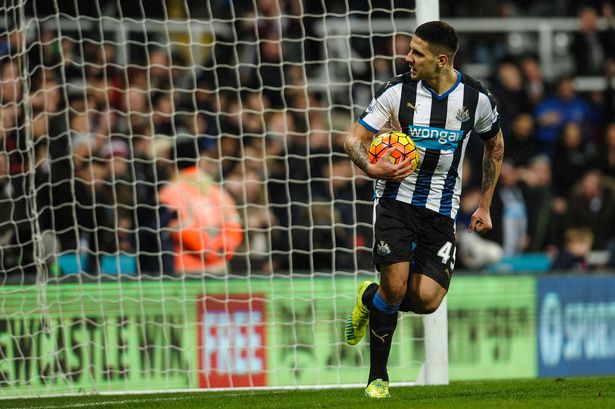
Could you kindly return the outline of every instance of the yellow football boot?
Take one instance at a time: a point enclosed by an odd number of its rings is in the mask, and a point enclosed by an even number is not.
[[[388,388],[390,382],[379,379],[375,379],[366,387],[365,392],[365,397],[370,398],[380,399],[385,398],[389,398],[390,396]]]
[[[367,288],[374,282],[369,280],[365,280],[360,284],[354,308],[350,317],[346,320],[345,329],[345,341],[350,345],[354,345],[358,344],[365,334],[368,325],[369,317],[369,309],[362,303],[362,297]]]

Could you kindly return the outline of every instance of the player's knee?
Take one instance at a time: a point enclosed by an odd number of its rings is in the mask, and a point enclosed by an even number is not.
[[[406,283],[388,283],[388,285],[381,285],[381,289],[386,300],[390,304],[399,304],[403,299],[406,293],[407,287]]]
[[[434,297],[429,298],[425,297],[424,298],[420,298],[413,300],[412,305],[414,312],[420,314],[430,314],[436,311],[441,304],[442,298]]]
[[[440,304],[439,302],[430,302],[423,304],[421,307],[421,314],[430,314],[436,311],[438,308]]]

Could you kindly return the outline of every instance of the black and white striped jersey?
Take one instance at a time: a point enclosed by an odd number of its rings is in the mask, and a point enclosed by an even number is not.
[[[469,76],[458,72],[458,79],[454,86],[443,94],[439,95],[422,81],[413,80],[408,73],[395,77],[384,84],[378,91],[365,111],[358,119],[359,123],[375,134],[384,129],[394,129],[408,134],[415,142],[419,150],[420,162],[415,172],[401,183],[379,180],[376,185],[375,197],[390,197],[417,206],[424,207],[455,219],[459,205],[461,189],[462,165],[465,149],[471,134],[476,134],[484,140],[494,137],[499,130],[499,117],[494,99],[486,88]]]

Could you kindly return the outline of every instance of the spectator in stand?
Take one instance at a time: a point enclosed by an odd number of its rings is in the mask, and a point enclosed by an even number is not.
[[[570,51],[574,58],[576,75],[583,76],[593,76],[602,75],[604,71],[606,48],[612,47],[612,44],[605,44],[606,39],[604,33],[600,33],[597,26],[598,18],[598,13],[594,7],[585,5],[580,8],[577,16],[579,25],[579,31],[575,32],[570,48]]]
[[[489,265],[497,262],[503,257],[503,250],[501,245],[492,239],[485,238],[475,233],[469,233],[468,230],[472,215],[479,204],[481,193],[479,185],[470,185],[464,190],[465,194],[461,196],[460,206],[456,221],[456,229],[458,237],[457,248],[458,250],[457,255],[458,259],[456,265],[462,270],[480,270]],[[466,174],[464,170],[464,179]]]
[[[137,87],[129,87],[121,92],[119,100],[119,105],[115,111],[117,118],[116,131],[121,134],[130,134],[133,129],[141,129],[150,126],[151,116],[151,112],[148,106],[147,95],[146,91]]]
[[[596,157],[595,167],[599,169],[605,176],[615,179],[615,122],[610,122],[607,126],[604,132],[603,145],[599,147]]]
[[[372,187],[365,183],[353,184],[354,169],[359,169],[344,157],[335,153],[330,162],[322,163],[322,175],[326,183],[326,202],[333,202],[334,225],[331,229],[334,240],[330,248],[335,250],[330,254],[333,258],[330,263],[335,271],[347,271],[351,272],[359,270],[369,269],[371,265],[371,253],[368,248],[372,239],[372,231],[368,228],[361,228],[360,226],[368,226],[372,220],[373,209],[371,205],[362,205],[359,201],[369,199],[373,192]],[[325,243],[314,243],[324,249]]]
[[[373,81],[378,82],[382,84],[392,77],[393,77],[393,72],[391,69],[391,62],[389,58],[381,55],[375,56],[372,64],[373,74]]]
[[[287,169],[287,157],[288,143],[294,136],[297,132],[294,120],[294,116],[288,112],[274,112],[269,114],[267,121],[266,151],[267,163],[266,162],[268,180],[267,189],[268,199],[269,203],[274,204],[272,210],[281,228],[288,228],[290,223],[290,213],[288,210],[292,203],[287,200],[287,189],[289,182],[286,175]],[[292,194],[295,193],[289,190],[288,193]]]
[[[179,134],[174,120],[176,117],[174,103],[172,96],[169,92],[160,92],[152,98],[153,109],[152,116],[152,120],[154,127],[154,131],[156,135],[162,135],[171,136]]]
[[[287,6],[281,13],[282,19],[282,25],[284,32],[281,37],[288,40],[283,43],[284,60],[291,63],[298,63],[303,64],[307,58],[305,45],[306,37],[311,35],[311,20],[305,17],[305,6],[303,1],[299,0],[291,0],[285,2]]]
[[[20,114],[16,104],[10,103],[0,106],[0,147],[2,151],[6,153],[9,166],[9,172],[13,175],[23,173],[23,159],[24,143],[23,138],[20,137],[18,127],[20,120]]]
[[[400,33],[395,36],[394,41],[394,75],[400,75],[408,71],[408,65],[405,59],[406,53],[407,55],[408,45],[411,40],[410,36]]]
[[[171,84],[172,78],[169,53],[168,49],[160,47],[153,47],[155,48],[150,48],[146,65],[148,72],[148,90],[151,92],[158,92],[171,89]]]
[[[612,1],[604,0],[606,1],[602,1],[602,12],[606,26],[606,30],[602,34],[602,39],[607,61],[615,62],[615,50],[613,46],[615,43],[615,6]]]
[[[97,151],[99,147],[94,142],[94,137],[90,130],[90,119],[88,114],[82,112],[80,113],[73,113],[69,118],[70,136],[71,134],[70,145],[72,148],[72,156],[75,164],[75,168],[79,168],[82,162],[89,160],[93,153]]]
[[[2,36],[2,41],[0,41],[0,59],[8,57],[16,57],[20,54],[22,39],[23,41],[23,31],[19,29],[16,25],[9,25],[4,32]]]
[[[123,251],[129,253],[133,252],[130,234],[134,229],[134,209],[135,205],[134,184],[134,176],[129,162],[130,158],[128,144],[122,139],[116,138],[101,147],[97,156],[108,168],[106,177],[100,189],[100,193],[96,198],[97,202],[106,205],[109,219],[115,227],[115,246],[114,251]]]
[[[282,47],[282,39],[302,37],[302,27],[290,13],[297,13],[300,9],[291,4],[290,10],[286,8],[287,3],[270,0],[258,0],[254,7],[243,7],[244,18],[237,26],[239,39],[241,43],[239,50],[239,59],[241,82],[244,87],[255,89],[262,87],[274,106],[278,107],[283,102],[281,97],[283,90],[284,68],[283,61],[300,58],[304,50],[297,47],[298,41],[290,41]]]
[[[323,176],[323,171],[329,164],[331,152],[336,152],[332,145],[330,127],[322,115],[313,114],[309,116],[308,151],[308,177],[311,183],[311,195],[316,196],[325,197],[329,195],[328,189],[322,181],[326,179]]]
[[[568,122],[576,122],[588,127],[599,122],[600,118],[600,114],[586,101],[581,97],[576,94],[572,77],[568,76],[563,76],[557,81],[555,93],[548,97],[536,107],[534,114],[537,124],[537,136],[541,149],[542,153],[552,156],[559,135],[564,125]]]
[[[267,93],[261,95],[259,92],[250,92],[242,95],[241,102],[241,120],[240,127],[242,136],[255,137],[263,137],[265,133],[264,114],[272,107],[272,104]]]
[[[113,233],[116,227],[105,204],[96,200],[103,195],[104,181],[108,173],[108,168],[105,163],[97,158],[90,157],[77,163],[75,167],[74,193],[64,199],[67,205],[73,208],[75,219],[68,221],[67,229],[61,232],[63,237],[59,237],[62,251],[71,250],[88,255],[88,272],[96,274],[100,272],[99,256],[102,252],[111,253],[115,251],[115,241]]]
[[[286,86],[284,96],[284,98],[288,107],[296,107],[307,105],[294,100],[296,99],[307,100],[307,86],[306,81],[307,77],[307,73],[304,66],[298,65],[289,65],[285,73],[285,82]]]
[[[8,277],[4,274],[19,273],[19,246],[17,243],[17,233],[13,218],[15,204],[12,195],[13,191],[9,174],[8,157],[4,150],[0,150],[0,271],[3,273],[0,277],[2,281],[0,283],[4,284]]]
[[[61,68],[62,81],[66,81],[65,85],[76,84],[83,82],[83,75],[81,69],[83,62],[81,56],[76,53],[75,48],[79,49],[77,42],[74,38],[78,36],[67,35],[63,36],[60,44]]]
[[[564,271],[589,271],[588,258],[592,247],[593,239],[593,235],[590,229],[582,227],[572,227],[566,230],[565,235],[563,248],[559,251],[550,268],[554,272]]]
[[[290,110],[296,130],[299,131],[303,131],[307,129],[307,112],[314,97],[313,92],[308,91],[306,73],[304,67],[299,67],[295,66],[290,68],[288,72],[287,87],[285,91],[285,100]]]
[[[606,86],[603,94],[604,106],[604,123],[615,122],[615,92],[613,86],[613,82],[615,79],[615,58],[606,62],[605,74]]]
[[[271,205],[271,209],[276,221],[276,226],[272,228],[281,236],[289,237],[293,220],[298,220],[302,208],[297,201],[297,189],[294,188],[295,184],[293,180],[289,180],[287,173],[289,169],[288,162],[289,158],[287,154],[291,142],[298,133],[292,113],[288,112],[275,111],[267,114],[266,121],[267,130],[265,147],[266,153],[267,183],[265,187],[266,193],[266,201]],[[278,242],[276,265],[283,270],[288,269],[290,265],[290,244],[287,239]],[[290,194],[292,199],[287,199]]]
[[[225,181],[224,186],[233,197],[239,209],[245,231],[246,238],[237,250],[237,254],[230,262],[231,270],[235,273],[258,274],[262,273],[271,274],[280,268],[280,256],[271,252],[281,248],[281,241],[285,239],[280,230],[275,228],[277,222],[272,210],[268,207],[265,190],[266,182],[258,171],[247,169],[244,177],[238,166],[233,173]]]
[[[544,79],[540,63],[537,56],[532,54],[527,54],[521,58],[521,67],[524,77],[525,88],[531,104],[533,108],[541,101],[542,101],[547,91],[547,85]]]
[[[32,237],[32,227],[30,221],[28,199],[31,183],[27,173],[30,169],[28,154],[28,135],[25,129],[25,115],[22,107],[23,89],[23,81],[21,73],[21,63],[18,59],[10,60],[5,58],[0,61],[0,122],[2,126],[0,130],[0,151],[6,154],[11,182],[11,196],[13,205],[11,219],[14,224],[16,236],[15,243],[20,245],[20,271],[37,273],[33,260],[34,252]]]
[[[521,113],[513,118],[510,131],[505,134],[505,147],[506,145],[505,156],[517,167],[522,167],[527,166],[529,162],[534,156],[538,155],[540,151],[534,130],[535,124],[533,117],[527,113]]]
[[[137,270],[140,274],[157,276],[164,275],[172,275],[174,271],[173,242],[168,228],[170,221],[177,218],[176,212],[160,203],[159,190],[166,180],[164,166],[158,165],[155,145],[155,141],[150,126],[141,128],[133,129],[133,134],[131,139],[133,156],[131,163],[134,174],[134,190],[136,202],[135,211],[133,218],[136,231],[133,246],[138,257],[138,265]]]
[[[572,188],[588,168],[592,160],[594,149],[588,139],[584,137],[583,131],[580,124],[576,122],[568,122],[563,127],[555,148],[552,164],[553,172],[557,176],[553,181],[554,193],[558,196],[567,198]]]
[[[590,229],[594,235],[594,239],[592,249],[599,251],[607,249],[607,243],[615,237],[615,191],[611,188],[606,186],[603,176],[597,169],[590,169],[584,174],[568,200],[568,207],[562,223],[565,230],[571,227],[585,227]]]
[[[349,184],[353,190],[353,197],[352,201],[354,204],[353,214],[356,215],[356,219],[354,248],[356,249],[356,261],[358,265],[354,270],[361,269],[365,261],[365,256],[369,257],[368,263],[371,263],[371,250],[373,247],[373,234],[371,225],[373,220],[373,204],[371,200],[366,200],[372,197],[373,193],[373,181],[359,168],[354,166],[351,173],[353,180]],[[345,218],[350,216],[344,213]],[[346,134],[340,134],[342,138]]]
[[[220,107],[219,122],[221,131],[218,151],[215,156],[221,161],[222,173],[223,178],[231,172],[236,165],[240,162],[241,154],[240,136],[242,132],[242,111],[239,100],[233,96],[228,96],[228,98],[223,98],[224,105]]]
[[[234,201],[230,195],[199,169],[198,163],[200,156],[197,137],[178,137],[173,149],[170,181],[160,190],[160,202],[177,213],[177,220],[170,225],[175,246],[175,274],[219,275],[227,274],[227,261],[232,258],[236,249],[243,240],[241,221]]]
[[[307,129],[289,134],[286,140],[288,152],[288,156],[284,165],[285,172],[279,176],[285,189],[279,192],[269,189],[269,194],[273,195],[272,202],[286,205],[279,210],[288,213],[286,217],[282,216],[280,222],[286,222],[291,233],[292,241],[291,248],[300,250],[291,254],[290,265],[305,266],[306,270],[314,261],[309,253],[315,244],[309,233],[310,221],[318,226],[313,233],[325,240],[328,233],[324,227],[329,223],[333,223],[334,216],[330,214],[326,215],[322,204],[326,199],[322,184],[321,166],[324,153],[330,154],[329,132],[323,118],[316,111],[316,100],[310,98],[308,107],[302,112],[305,118]],[[330,265],[323,259],[323,264],[318,264],[319,268],[330,269]],[[325,257],[323,253],[316,253],[316,257]]]
[[[8,60],[5,59],[0,62],[0,95],[2,106],[6,108],[7,104],[15,105],[22,100],[23,83],[23,79],[21,75],[21,68],[18,59]]]
[[[531,112],[531,107],[530,100],[524,87],[524,82],[521,70],[515,60],[510,57],[507,57],[499,62],[496,68],[495,73],[490,90],[498,102],[499,106],[506,107],[500,115],[501,121],[501,125],[505,135],[508,133],[512,122],[516,117],[522,113]]]
[[[259,57],[258,74],[255,78],[260,79],[261,84],[254,84],[258,90],[262,88],[264,94],[266,95],[274,108],[280,109],[285,107],[285,102],[283,99],[283,94],[285,85],[284,80],[284,67],[282,56],[282,49],[281,45],[282,41],[279,37],[271,36],[261,39],[259,46]]]
[[[191,103],[193,108],[196,109],[198,117],[201,117],[205,123],[202,129],[198,135],[204,135],[211,136],[215,142],[211,145],[217,145],[217,141],[220,131],[219,115],[227,100],[225,92],[216,92],[211,85],[201,80],[201,82],[196,84],[197,89],[194,93],[194,99]],[[195,124],[195,129],[198,129],[198,120]]]
[[[43,71],[43,76],[53,72],[60,63],[61,59],[59,51],[59,46],[60,40],[57,32],[53,30],[41,27],[40,36],[40,42],[36,42],[29,44],[28,60],[31,68],[32,66],[32,77],[37,76],[41,74],[39,70]],[[59,77],[56,73],[55,75]]]
[[[354,263],[352,254],[348,251],[353,248],[352,233],[339,226],[344,224],[340,203],[336,203],[337,197],[342,201],[344,196],[351,193],[350,191],[344,192],[344,180],[352,176],[352,165],[348,163],[344,164],[338,163],[342,158],[332,158],[332,166],[323,162],[324,168],[317,171],[331,183],[328,187],[329,192],[320,191],[312,193],[305,211],[306,216],[313,221],[313,226],[308,232],[304,229],[295,229],[293,233],[293,242],[306,252],[305,254],[293,256],[293,264],[308,266],[319,272],[330,272],[339,270],[352,271]],[[344,216],[352,218],[352,211]],[[309,223],[302,223],[307,227]]]
[[[49,205],[48,200],[49,196],[50,168],[49,147],[50,143],[49,138],[49,129],[50,123],[49,118],[52,114],[38,108],[32,110],[32,116],[30,124],[30,134],[33,141],[34,153],[35,183],[39,192],[36,198],[39,205],[38,209],[43,211],[39,217],[39,221],[41,225],[41,230],[48,227],[47,220],[41,220],[43,215],[47,216],[49,209]]]
[[[522,182],[522,188],[527,205],[528,219],[528,235],[529,243],[526,251],[535,252],[540,252],[544,251],[553,252],[555,248],[554,229],[559,220],[559,215],[554,211],[553,206],[554,195],[552,185],[553,177],[552,179],[551,161],[546,155],[538,155],[531,158],[526,168],[520,168],[520,178]]]
[[[30,102],[33,109],[45,114],[48,119],[59,116],[58,112],[63,106],[63,96],[61,93],[61,87],[51,71],[44,72],[34,78],[30,90]]]
[[[502,166],[499,182],[496,188],[493,199],[491,213],[493,221],[493,229],[483,235],[485,239],[493,241],[501,245],[503,250],[503,255],[508,257],[519,255],[526,249],[528,242],[528,212],[524,195],[519,182],[519,169],[514,167],[510,161],[505,160]]]
[[[192,99],[192,95],[195,90],[194,87],[194,78],[191,71],[195,68],[189,66],[185,57],[185,54],[176,50],[170,50],[170,63],[169,65],[170,69],[172,90],[174,94],[174,98],[181,100],[183,102],[184,99]]]

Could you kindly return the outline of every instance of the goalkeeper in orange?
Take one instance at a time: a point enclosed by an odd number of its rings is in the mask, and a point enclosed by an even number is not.
[[[454,29],[444,22],[433,21],[418,26],[412,38],[406,58],[410,71],[387,81],[377,92],[369,105],[346,136],[345,149],[352,161],[368,175],[376,180],[373,261],[381,275],[381,282],[364,281],[360,285],[354,309],[346,322],[345,339],[348,344],[356,345],[370,328],[370,369],[365,395],[371,398],[389,397],[387,363],[399,311],[410,311],[421,314],[432,313],[438,308],[448,290],[455,263],[455,218],[459,207],[463,158],[469,138],[480,138],[484,145],[481,195],[479,204],[471,219],[469,230],[484,233],[492,228],[490,206],[503,161],[504,145],[496,104],[491,94],[479,82],[455,69],[452,62],[458,49],[458,37]],[[376,163],[370,163],[367,151],[371,139],[389,126],[410,136],[418,148],[419,164],[415,170],[408,166],[410,159],[393,165],[386,154]]]

